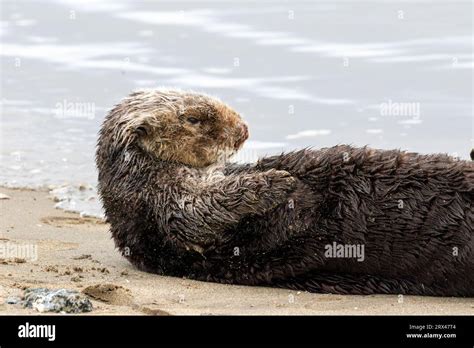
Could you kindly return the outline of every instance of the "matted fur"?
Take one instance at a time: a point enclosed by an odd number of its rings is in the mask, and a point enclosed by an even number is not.
[[[226,283],[275,286],[318,292],[346,294],[367,294],[380,293],[449,296],[474,296],[474,164],[444,155],[422,155],[394,150],[388,151],[342,145],[318,150],[306,149],[261,159],[256,164],[240,165],[226,163],[224,159],[239,149],[247,137],[246,127],[238,114],[219,100],[201,94],[172,90],[154,90],[132,93],[107,115],[100,133],[97,151],[97,164],[99,171],[99,190],[115,243],[124,256],[140,269],[160,274]],[[353,258],[327,258],[325,248],[334,243],[345,245],[364,245],[364,261]]]

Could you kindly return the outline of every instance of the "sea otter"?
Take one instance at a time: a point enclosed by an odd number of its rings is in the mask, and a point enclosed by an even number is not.
[[[248,136],[247,126],[236,111],[216,98],[192,92],[162,89],[134,92],[111,110],[104,120],[99,136],[96,157],[98,169],[98,188],[116,246],[129,261],[142,270],[159,274],[225,283],[282,287],[317,292],[344,294],[407,294],[445,296],[474,296],[474,164],[441,154],[425,155],[394,150],[380,150],[342,145],[320,149],[306,149],[263,158],[252,164],[232,164],[226,160],[241,148]]]

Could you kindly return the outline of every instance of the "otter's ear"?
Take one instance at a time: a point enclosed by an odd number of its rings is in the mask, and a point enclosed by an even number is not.
[[[137,127],[136,126],[135,132],[139,137],[143,137],[147,135],[148,135],[148,130],[146,126],[145,125],[141,125]]]

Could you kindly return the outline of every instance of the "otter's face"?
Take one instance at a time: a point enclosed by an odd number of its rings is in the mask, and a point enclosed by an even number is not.
[[[247,126],[237,112],[220,101],[211,97],[194,93],[189,93],[177,91],[153,91],[140,93],[145,93],[139,97],[143,100],[143,107],[147,111],[138,116],[144,120],[136,128],[138,144],[148,152],[163,160],[173,161],[196,167],[203,167],[222,162],[239,150],[249,135]]]

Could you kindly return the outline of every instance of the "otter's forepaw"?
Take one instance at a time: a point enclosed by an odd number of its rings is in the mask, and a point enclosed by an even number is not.
[[[292,191],[295,187],[296,183],[296,179],[288,172],[283,170],[278,170],[272,169],[263,173],[267,179],[268,183],[273,189],[280,190],[287,192]]]
[[[264,212],[270,210],[283,203],[286,203],[288,199],[288,194],[293,191],[296,185],[296,179],[287,171],[271,169],[265,172],[261,173],[265,179],[266,185],[258,192],[259,198],[263,208]]]

